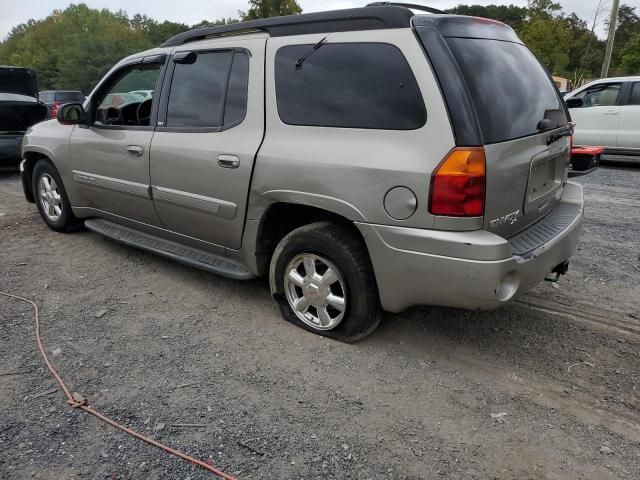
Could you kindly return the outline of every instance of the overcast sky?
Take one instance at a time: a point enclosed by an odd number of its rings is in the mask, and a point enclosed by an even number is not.
[[[224,17],[237,16],[237,10],[247,10],[248,0],[89,0],[72,2],[68,0],[0,0],[0,39],[4,39],[13,26],[25,22],[30,18],[43,19],[55,9],[63,9],[72,3],[85,3],[94,8],[108,8],[112,10],[124,10],[131,15],[141,13],[158,20],[169,20],[193,25],[204,19],[209,20]],[[372,0],[348,1],[297,0],[305,12],[309,12],[362,6]],[[514,4],[525,7],[527,0],[431,0],[427,1],[413,0],[413,3],[424,3],[436,8],[446,9],[459,4]],[[574,12],[590,23],[600,0],[558,0],[566,13]],[[602,0],[603,11],[600,17],[598,34],[604,36],[604,22],[612,0]],[[640,12],[640,0],[624,0],[620,2],[635,6]]]

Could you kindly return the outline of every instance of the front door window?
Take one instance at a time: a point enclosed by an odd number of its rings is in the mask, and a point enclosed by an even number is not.
[[[96,125],[149,126],[153,100],[160,66],[155,65],[137,65],[126,68],[115,76],[110,86],[106,88],[96,103],[97,107],[95,121]]]

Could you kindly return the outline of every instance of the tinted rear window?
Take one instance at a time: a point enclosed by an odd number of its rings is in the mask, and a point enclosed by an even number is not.
[[[404,130],[420,128],[426,122],[426,112],[423,100],[414,76],[403,54],[393,45],[381,43],[343,43],[339,44],[324,44],[310,54],[313,44],[286,46],[278,50],[275,61],[275,76],[278,113],[284,123],[297,125]],[[304,57],[298,68],[295,62]]]
[[[80,92],[56,92],[55,97],[57,102],[63,103],[67,103],[78,102],[80,103],[84,102],[84,95]]]
[[[458,63],[471,95],[476,111],[485,143],[495,143],[539,133],[538,123],[545,118],[552,121],[552,128],[566,124],[567,120],[554,86],[544,69],[531,52],[523,45],[511,42],[485,39],[457,38],[450,37],[446,40]]]
[[[249,59],[246,53],[235,52],[229,77],[227,90],[226,103],[224,111],[224,125],[229,125],[239,121],[245,116],[247,102],[249,71]]]
[[[640,82],[637,82],[633,84],[631,95],[628,104],[633,105],[640,105]]]
[[[232,51],[198,53],[195,63],[189,64],[176,64],[172,82],[168,105],[166,127],[219,127],[222,123],[222,115],[226,83],[233,56]]]

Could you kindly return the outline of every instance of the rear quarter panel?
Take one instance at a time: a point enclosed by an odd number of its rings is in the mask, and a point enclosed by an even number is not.
[[[277,111],[274,71],[274,57],[279,48],[286,45],[315,44],[326,35],[311,35],[270,38],[267,44],[266,73],[266,135],[257,158],[250,195],[249,220],[259,218],[269,204],[278,201],[307,204],[335,212],[349,219],[370,223],[401,225],[428,228],[434,226],[434,218],[427,210],[428,188],[432,171],[455,144],[448,117],[438,86],[425,55],[411,29],[331,33],[326,42],[373,42],[394,44],[402,52],[412,69],[423,97],[427,112],[427,119],[424,126],[415,130],[382,130],[289,125],[282,122]],[[406,220],[395,220],[386,213],[383,205],[385,194],[395,186],[404,186],[412,190],[417,198],[417,208],[414,214]]]

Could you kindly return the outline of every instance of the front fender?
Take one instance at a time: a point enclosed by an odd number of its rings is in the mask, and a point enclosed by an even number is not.
[[[30,153],[34,153],[38,156],[45,156],[56,165],[58,159],[67,156],[69,149],[69,140],[74,127],[60,124],[55,120],[49,120],[35,125],[26,132],[23,138],[22,147],[22,158],[28,158]]]
[[[21,153],[23,160],[21,164],[21,174],[23,187],[27,201],[33,202],[33,197],[31,177],[34,167],[38,160],[46,157],[60,171],[59,160],[68,157],[69,145],[69,139],[74,127],[59,124],[56,120],[49,120],[35,125],[28,129],[22,140]]]

